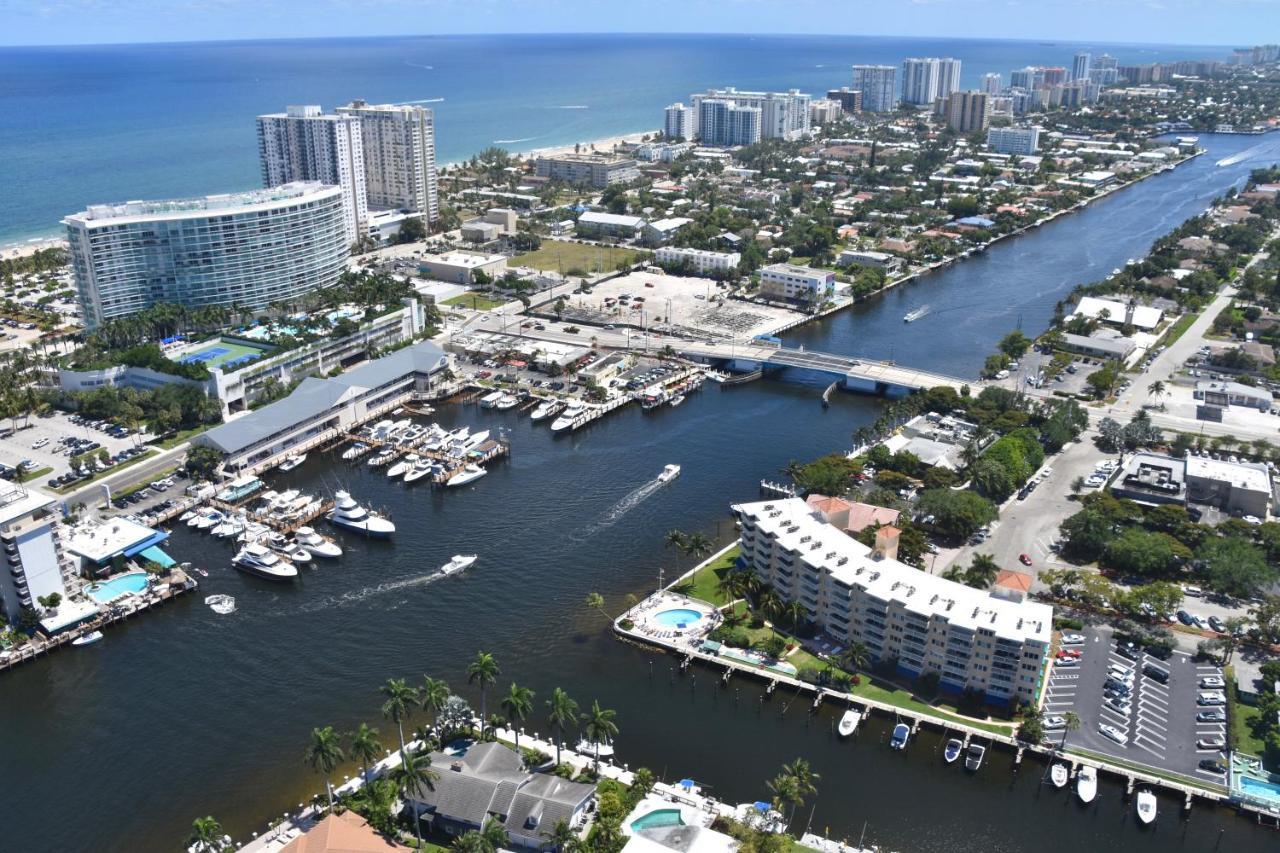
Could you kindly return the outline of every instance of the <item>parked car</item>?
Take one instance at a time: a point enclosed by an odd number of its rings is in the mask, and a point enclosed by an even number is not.
[[[1148,664],[1143,667],[1143,674],[1160,683],[1167,684],[1170,676],[1168,671],[1152,664]]]
[[[1199,711],[1196,716],[1197,722],[1225,722],[1227,718],[1224,710],[1213,708]]]
[[[1214,675],[1203,677],[1200,681],[1200,688],[1219,689],[1223,689],[1226,683],[1222,677]]]
[[[1222,749],[1226,747],[1226,742],[1224,738],[1220,736],[1215,735],[1197,739],[1197,749]]]
[[[1043,718],[1042,723],[1042,728],[1048,730],[1065,728],[1066,724],[1066,720],[1064,716],[1060,715],[1050,715]]]
[[[1024,553],[1019,555],[1019,560],[1023,565],[1028,566],[1032,566],[1032,559],[1028,554]]]
[[[1128,740],[1127,735],[1115,726],[1108,724],[1100,724],[1099,729],[1104,736],[1121,745],[1126,745]]]
[[[1203,706],[1218,706],[1225,705],[1225,695],[1220,692],[1200,692],[1197,697],[1197,704]]]
[[[1226,766],[1220,761],[1213,759],[1204,759],[1199,762],[1198,766],[1201,770],[1220,775],[1225,774],[1227,770]]]
[[[1208,621],[1209,627],[1214,631],[1220,633],[1226,633],[1226,626],[1224,622],[1216,616],[1209,616]]]
[[[1064,645],[1075,645],[1082,644],[1086,641],[1084,635],[1076,633],[1064,633],[1061,637],[1061,643]]]
[[[1185,625],[1190,626],[1194,624],[1194,619],[1187,611],[1179,609],[1176,614],[1177,620]]]

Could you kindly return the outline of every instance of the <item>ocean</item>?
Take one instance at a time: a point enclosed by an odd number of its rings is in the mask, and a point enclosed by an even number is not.
[[[1127,63],[1224,57],[1224,47],[839,36],[631,35],[441,36],[56,47],[0,48],[0,246],[60,232],[59,219],[90,204],[136,199],[184,197],[252,188],[260,184],[254,117],[292,104],[317,103],[329,109],[357,97],[376,102],[421,102],[436,110],[438,161],[457,162],[495,143],[515,152],[659,128],[663,107],[713,85],[747,89],[800,89],[816,95],[851,82],[849,66],[856,63],[898,64],[907,56],[953,56],[963,61],[962,87],[976,87],[982,75],[1040,63],[1069,66],[1076,51],[1107,52]]]

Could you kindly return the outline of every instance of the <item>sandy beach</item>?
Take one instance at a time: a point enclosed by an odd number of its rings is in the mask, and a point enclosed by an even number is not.
[[[0,247],[0,260],[10,260],[29,256],[41,250],[51,248],[67,248],[67,242],[60,238],[43,238],[19,244]]]
[[[593,144],[598,152],[606,152],[612,150],[614,146],[623,143],[639,143],[644,135],[652,136],[660,132],[660,128],[637,131],[621,135],[580,142],[580,150],[590,151]],[[526,159],[542,156],[551,156],[573,152],[575,143],[571,143],[532,149],[520,152],[513,152],[513,156]],[[466,161],[457,161],[440,165],[441,169],[450,168],[465,165]]]

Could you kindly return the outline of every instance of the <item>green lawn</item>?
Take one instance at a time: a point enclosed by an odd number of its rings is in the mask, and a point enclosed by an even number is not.
[[[702,567],[693,575],[679,582],[671,588],[674,592],[721,606],[729,602],[717,589],[718,580],[732,568],[740,552],[740,546],[735,545],[716,560]]]
[[[185,442],[191,438],[209,429],[214,425],[201,425],[185,430],[180,430],[172,436],[161,441],[157,442],[153,445],[165,450],[171,449]]]
[[[1196,313],[1189,313],[1180,317],[1161,338],[1159,345],[1167,347],[1175,342],[1186,332],[1199,316],[1198,312]]]
[[[538,250],[516,256],[509,262],[513,266],[533,267],[537,269],[567,273],[570,269],[577,269],[587,273],[612,272],[621,264],[629,265],[650,257],[650,253],[628,248],[590,245],[572,242],[546,240]]]
[[[457,306],[469,308],[476,310],[490,310],[507,304],[508,300],[494,300],[485,295],[475,291],[469,291],[446,300],[443,304],[451,306]]]
[[[1253,734],[1253,727],[1261,715],[1258,708],[1236,701],[1233,705],[1232,712],[1230,716],[1231,730],[1231,744],[1235,750],[1249,753],[1256,756],[1263,756],[1266,751],[1266,746],[1264,741]]]
[[[18,482],[24,483],[44,476],[52,472],[53,468],[48,466],[44,466],[28,472],[19,472],[18,476]]]

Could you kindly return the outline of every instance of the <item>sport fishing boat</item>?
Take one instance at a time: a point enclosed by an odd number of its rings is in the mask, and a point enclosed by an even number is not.
[[[260,543],[248,543],[232,559],[233,565],[240,570],[264,579],[276,581],[285,581],[295,579],[298,574],[296,567],[287,560],[282,558]]]
[[[338,491],[335,495],[336,503],[335,508],[328,513],[327,519],[335,525],[370,536],[385,537],[395,532],[395,525],[391,521],[365,509],[345,491]]]
[[[433,473],[434,465],[431,460],[424,458],[419,458],[405,474],[404,479],[404,483],[412,483]]]
[[[299,528],[295,531],[295,540],[313,556],[318,557],[332,559],[340,557],[344,551],[333,540],[323,536],[307,525]]]
[[[306,549],[291,541],[282,533],[273,533],[267,537],[266,543],[270,549],[296,565],[310,563],[312,558],[310,553]]]
[[[677,464],[667,464],[657,478],[658,482],[663,483],[669,483],[679,476],[681,472],[681,466]]]
[[[951,738],[946,743],[943,756],[946,763],[950,764],[955,762],[959,757],[964,746],[959,738]]]
[[[84,646],[93,644],[100,641],[105,637],[100,630],[93,630],[78,637],[70,643],[74,646]]]
[[[446,485],[450,487],[461,486],[471,483],[485,476],[487,472],[483,467],[473,464],[468,464],[461,470],[452,476],[447,480]]]
[[[1142,823],[1148,825],[1154,822],[1157,816],[1158,810],[1157,801],[1153,792],[1148,788],[1144,788],[1137,793],[1136,800],[1136,809],[1138,817]]]
[[[471,451],[489,439],[490,435],[490,430],[483,430],[469,435],[461,442],[461,448],[464,452]]]
[[[1077,774],[1076,789],[1077,796],[1085,804],[1092,802],[1096,795],[1097,789],[1097,772],[1095,767],[1085,765],[1081,767]]]
[[[290,455],[278,466],[278,470],[282,472],[286,472],[294,469],[298,467],[306,461],[307,454],[294,454]]]
[[[419,458],[416,454],[411,453],[396,462],[388,468],[386,473],[388,478],[396,478],[404,475],[418,462]]]
[[[443,575],[449,575],[463,571],[478,560],[478,555],[473,554],[469,555],[456,555],[447,563],[442,566],[440,570]]]

